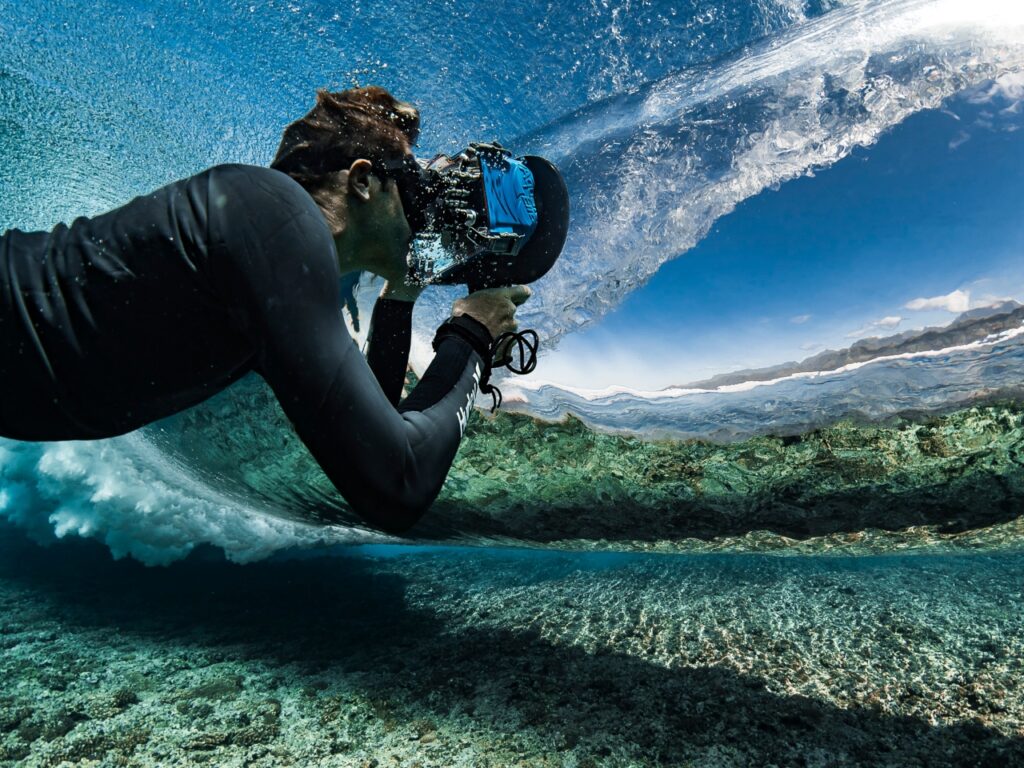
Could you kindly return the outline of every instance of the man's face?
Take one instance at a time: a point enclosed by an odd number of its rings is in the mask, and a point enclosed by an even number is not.
[[[372,244],[374,267],[372,271],[388,280],[397,281],[403,280],[408,270],[407,258],[412,238],[412,233],[405,215],[396,182],[392,180],[380,180],[375,175],[371,179],[371,201],[369,213],[372,221]]]

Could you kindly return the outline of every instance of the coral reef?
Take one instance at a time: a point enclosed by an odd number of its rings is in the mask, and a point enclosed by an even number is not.
[[[417,534],[428,536],[460,531],[581,548],[686,550],[790,548],[798,542],[806,550],[886,551],[910,546],[960,548],[1014,546],[1022,532],[1018,519],[1024,498],[1024,409],[1013,403],[974,407],[944,415],[900,419],[884,426],[843,422],[799,436],[761,437],[725,446],[702,441],[653,441],[596,433],[574,418],[553,425],[510,413],[474,421],[441,497]]]

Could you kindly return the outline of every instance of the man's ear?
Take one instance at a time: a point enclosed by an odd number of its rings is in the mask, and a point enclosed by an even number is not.
[[[353,162],[348,171],[347,186],[347,191],[360,199],[364,202],[368,201],[370,197],[370,180],[372,168],[372,164],[369,160],[363,159],[358,159]]]

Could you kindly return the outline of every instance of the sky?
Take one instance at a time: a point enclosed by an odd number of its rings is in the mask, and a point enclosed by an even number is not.
[[[857,339],[950,323],[960,312],[1006,298],[1024,299],[1024,78],[1017,76],[952,99],[944,109],[918,113],[886,133],[874,146],[857,149],[837,164],[753,197],[722,218],[696,247],[670,262],[603,321],[564,339],[556,350],[541,357],[535,378],[588,389],[619,385],[640,389],[656,389],[697,380],[718,373],[802,359],[828,348],[844,348]]]

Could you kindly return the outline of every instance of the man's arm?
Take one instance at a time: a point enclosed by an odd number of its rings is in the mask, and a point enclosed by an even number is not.
[[[362,518],[387,532],[400,533],[414,524],[438,495],[456,453],[477,390],[482,361],[468,341],[455,337],[444,339],[422,381],[432,384],[415,409],[399,413],[388,399],[346,327],[339,304],[339,272],[333,240],[320,211],[300,186],[283,174],[263,169],[225,169],[211,178],[210,199],[225,198],[225,206],[212,209],[210,231],[219,240],[214,288],[229,302],[228,310],[256,348],[254,367],[270,385],[297,432],[333,484]]]
[[[386,397],[393,406],[397,406],[400,400],[407,370],[411,336],[413,302],[394,299],[381,295],[374,307],[368,336],[367,361]]]
[[[430,396],[414,410],[396,411],[384,394],[339,316],[336,324],[319,320],[314,321],[319,347],[275,343],[267,347],[258,369],[269,383],[299,435],[330,480],[358,514],[374,526],[395,534],[405,531],[419,519],[439,493],[455,455],[475,399],[482,363],[467,341],[455,337],[445,338],[419,385]]]
[[[478,387],[482,361],[469,343],[459,338],[445,338],[421,383],[431,395],[414,410],[398,412],[384,392],[345,326],[336,294],[337,279],[328,260],[281,258],[265,261],[271,271],[263,285],[273,286],[273,296],[265,297],[258,320],[263,341],[256,368],[272,388],[299,435],[325,473],[357,513],[374,526],[395,534],[407,530],[420,518],[439,493],[458,448]],[[269,248],[287,248],[288,236],[270,238]]]

